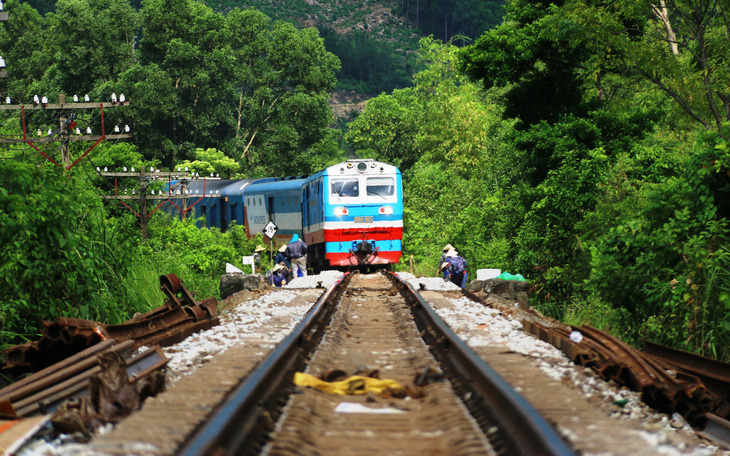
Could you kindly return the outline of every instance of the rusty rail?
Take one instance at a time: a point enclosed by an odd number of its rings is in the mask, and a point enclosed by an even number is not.
[[[102,350],[98,350],[81,353],[77,359],[64,360],[44,370],[0,390],[0,403],[11,404],[17,416],[25,417],[54,411],[63,402],[69,399],[84,396],[88,390],[90,378],[100,373],[102,369],[98,364],[97,355],[111,351],[119,354],[124,358],[127,365],[127,372],[130,382],[143,378],[152,372],[160,369],[167,364],[168,360],[159,347],[144,352],[136,355],[132,355],[133,341],[118,343],[113,343]]]
[[[462,399],[469,408],[476,407],[480,413],[486,416],[486,420],[477,419],[486,434],[504,450],[504,454],[573,455],[573,451],[550,424],[519,394],[460,339],[426,302],[412,286],[393,273],[386,273],[408,303],[425,340],[434,355],[440,362],[449,366],[460,374],[455,382],[462,385]],[[488,428],[496,425],[498,429],[496,435],[488,433]]]
[[[724,414],[730,413],[730,405],[726,399],[728,392],[720,393],[710,385],[710,376],[704,377],[696,371],[677,369],[676,360],[671,364],[665,359],[639,351],[609,334],[587,325],[577,326],[568,326],[543,317],[537,318],[529,312],[520,312],[514,316],[521,321],[524,330],[559,349],[576,364],[591,368],[604,380],[613,380],[634,390],[641,393],[643,401],[657,410],[666,413],[680,413],[692,426],[702,426],[706,420],[705,414],[713,411]],[[474,293],[464,291],[464,295],[470,299],[488,306],[486,302]],[[705,368],[719,375],[721,367],[713,363],[711,367],[704,363]],[[579,332],[583,339],[579,342],[573,341],[570,336],[572,332]],[[730,373],[730,366],[726,365],[721,372]]]
[[[234,454],[252,438],[252,432],[258,425],[270,430],[271,422],[277,418],[263,412],[267,404],[277,403],[281,399],[280,386],[285,380],[291,378],[295,369],[303,364],[305,355],[318,343],[324,332],[325,326],[351,279],[352,273],[345,273],[342,277],[328,288],[296,327],[231,394],[229,398],[196,433],[179,454],[184,455]]]
[[[14,378],[41,370],[61,359],[65,359],[101,342],[110,339],[118,341],[133,340],[136,347],[153,345],[168,346],[181,341],[193,333],[210,328],[218,324],[216,299],[212,298],[196,301],[193,296],[182,284],[182,280],[173,274],[160,276],[161,289],[167,297],[163,305],[118,325],[110,325],[90,320],[62,317],[53,322],[43,322],[42,336],[39,340],[9,348],[4,351],[7,359],[6,365],[2,368],[5,373]]]

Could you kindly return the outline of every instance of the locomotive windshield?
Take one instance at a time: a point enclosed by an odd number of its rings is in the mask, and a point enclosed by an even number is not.
[[[393,196],[395,187],[394,179],[390,177],[371,177],[367,178],[366,187],[366,195],[389,196]]]
[[[352,178],[350,179],[338,179],[332,180],[331,185],[331,191],[332,195],[340,197],[358,197],[359,193],[358,178]]]

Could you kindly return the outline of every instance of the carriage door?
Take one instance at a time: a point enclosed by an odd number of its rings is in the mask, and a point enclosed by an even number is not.
[[[221,232],[225,232],[227,228],[228,223],[226,219],[227,215],[227,197],[224,197],[220,198],[220,226]]]
[[[274,221],[275,211],[274,207],[275,197],[271,196],[269,197],[268,198],[269,219],[269,221],[270,221],[276,224],[275,219]]]
[[[310,226],[309,217],[309,213],[310,185],[308,184],[303,187],[301,206],[301,211],[303,219],[302,220],[302,226],[306,228]]]

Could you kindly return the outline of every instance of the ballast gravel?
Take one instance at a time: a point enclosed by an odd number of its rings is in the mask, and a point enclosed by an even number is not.
[[[173,385],[181,378],[195,371],[197,367],[236,344],[253,335],[268,345],[264,348],[271,349],[288,335],[315,302],[297,306],[286,305],[299,295],[297,289],[318,288],[327,288],[343,275],[340,271],[323,271],[321,274],[297,278],[285,286],[239,306],[220,317],[221,324],[210,329],[190,336],[180,343],[163,350],[170,360],[167,369],[168,382]],[[275,327],[266,326],[275,316],[279,324]]]
[[[200,366],[235,345],[244,342],[248,338],[254,337],[263,350],[273,348],[286,337],[312,306],[314,301],[301,305],[290,305],[291,301],[299,295],[302,289],[313,288],[327,288],[343,274],[337,271],[325,271],[321,274],[294,279],[287,287],[275,289],[220,315],[220,324],[212,328],[192,335],[174,346],[163,348],[164,353],[170,360],[166,368],[166,381],[169,388],[182,378],[193,373]],[[35,440],[26,445],[16,456],[68,456],[77,455],[100,456],[86,450],[83,444],[75,443],[75,439],[71,436],[63,434],[53,441]],[[114,427],[110,425],[100,430],[100,433],[110,432]],[[275,317],[278,325],[273,326],[269,324]],[[139,351],[145,351],[147,347],[142,347]]]
[[[602,408],[618,419],[629,420],[637,429],[641,429],[641,436],[656,449],[656,454],[671,456],[690,455],[695,456],[730,455],[729,451],[722,450],[697,437],[694,431],[679,414],[669,415],[658,413],[643,403],[639,394],[624,387],[619,389],[613,382],[605,382],[590,370],[578,367],[559,350],[523,331],[521,323],[497,310],[472,301],[464,297],[449,299],[455,308],[449,309],[438,309],[438,315],[472,348],[494,344],[505,345],[512,351],[531,358],[538,367],[553,379],[568,380],[588,399],[599,402]],[[569,441],[571,436],[569,430],[561,429]],[[611,448],[606,448],[605,455],[611,455]],[[621,408],[615,404],[625,402]],[[425,283],[420,277],[418,283]]]
[[[449,298],[454,305],[454,309],[439,309],[439,314],[456,334],[460,334],[471,347],[477,347],[495,343],[507,345],[509,349],[529,357],[546,373],[555,379],[567,379],[588,398],[601,398],[604,407],[619,419],[631,420],[642,433],[647,442],[655,447],[657,455],[678,456],[730,456],[728,452],[699,440],[692,429],[679,415],[669,416],[655,412],[641,401],[638,394],[599,379],[590,370],[577,367],[557,349],[523,331],[519,322],[492,309],[463,297],[457,299]],[[188,337],[185,341],[164,350],[170,360],[167,371],[168,383],[173,384],[183,377],[195,371],[197,367],[248,337],[256,337],[259,342],[264,341],[273,347],[286,336],[313,304],[292,306],[288,304],[298,295],[297,289],[326,288],[343,275],[337,271],[325,271],[318,275],[298,278],[285,286],[240,305],[221,316],[221,325]],[[69,441],[69,436],[62,436],[54,442],[36,442],[18,454],[22,456],[63,456],[75,454],[87,454],[79,444],[63,444]],[[441,291],[459,290],[458,286],[437,277],[417,277],[409,273],[397,273],[401,278],[411,284],[414,289]],[[266,326],[276,316],[279,323],[275,328]],[[476,326],[489,325],[489,331],[475,331]],[[619,409],[613,402],[626,400],[626,405]],[[603,455],[612,455],[608,447]]]

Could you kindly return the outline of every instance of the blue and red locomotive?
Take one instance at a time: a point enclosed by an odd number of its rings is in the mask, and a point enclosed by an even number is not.
[[[226,180],[194,179],[187,182],[187,192],[197,218],[204,216],[207,227],[217,227],[224,231],[233,220],[245,226],[248,233],[260,234],[271,221],[278,229],[274,238],[280,243],[287,243],[297,233],[309,246],[308,262],[316,269],[331,267],[350,267],[366,265],[387,265],[399,262],[402,249],[401,245],[403,228],[403,202],[401,173],[396,167],[369,159],[353,159],[329,167],[310,176],[245,180]]]

